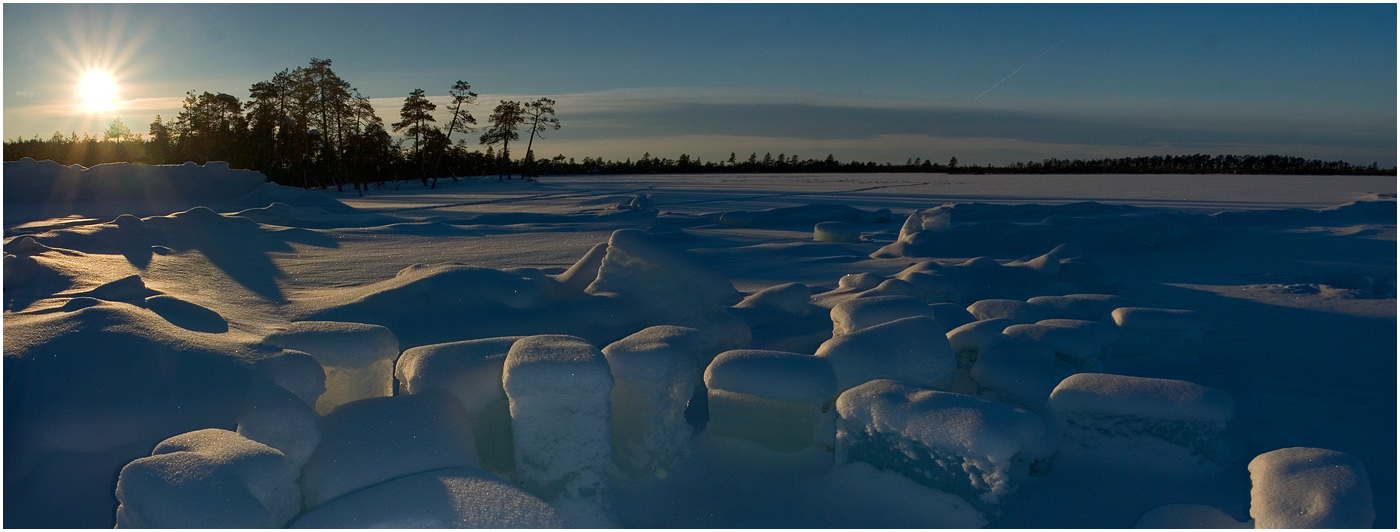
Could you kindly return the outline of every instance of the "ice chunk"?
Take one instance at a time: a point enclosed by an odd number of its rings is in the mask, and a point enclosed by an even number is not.
[[[1255,528],[1371,528],[1375,518],[1370,480],[1361,462],[1351,455],[1333,450],[1315,448],[1293,447],[1268,452],[1255,457],[1248,465],[1251,482],[1250,516],[1255,520]]]
[[[1120,296],[1100,294],[1070,294],[1061,296],[1039,296],[1030,298],[1028,302],[1058,309],[1060,315],[1065,318],[1093,321],[1111,321],[1111,314],[1114,309],[1126,306],[1126,300]]]
[[[307,513],[291,524],[291,528],[339,529],[354,528],[456,528],[501,529],[513,528],[546,529],[566,528],[568,524],[546,503],[494,476],[469,468],[451,468],[424,472],[396,479],[354,492]]]
[[[478,461],[464,411],[456,401],[444,393],[426,393],[415,395],[369,398],[341,405],[323,419],[321,443],[303,469],[300,481],[306,508],[312,509],[343,495],[389,480],[430,470],[455,467],[478,467]]]
[[[1089,369],[1098,367],[1101,355],[1107,346],[1091,333],[1079,328],[1038,324],[1020,324],[1007,327],[1003,332],[1007,336],[1024,338],[1044,345],[1051,348],[1059,359],[1076,368]]]
[[[277,450],[223,429],[205,429],[170,437],[156,446],[150,457],[137,459],[123,467],[117,481],[116,496],[119,502],[116,517],[117,528],[281,528],[300,512],[300,499],[296,482],[298,470]]]
[[[1119,338],[1114,347],[1115,356],[1125,358],[1150,355],[1157,356],[1194,356],[1201,346],[1208,324],[1200,314],[1192,310],[1133,307],[1124,307],[1112,310],[1112,316],[1119,329]]]
[[[465,411],[482,469],[507,476],[514,469],[513,442],[508,401],[502,383],[504,362],[510,348],[520,337],[500,337],[420,346],[406,350],[400,357],[395,369],[402,394],[418,394],[434,391],[444,392],[455,398]]]
[[[1148,511],[1138,520],[1134,528],[1143,529],[1245,529],[1254,528],[1250,522],[1239,522],[1218,508],[1196,504],[1169,504]]]
[[[1049,456],[1053,451],[1044,424],[1038,416],[1024,410],[963,395],[926,389],[893,380],[882,379],[868,382],[844,392],[835,403],[839,414],[838,447],[847,460],[867,462],[879,467],[892,469],[928,486],[958,494],[975,503],[996,504],[1014,489],[1013,474],[1027,475],[1029,461]]]
[[[920,316],[933,316],[929,305],[915,298],[906,296],[880,296],[855,298],[836,304],[830,311],[834,337],[851,333],[857,330],[907,317]]]
[[[829,221],[815,224],[813,241],[822,242],[828,242],[847,243],[860,241],[860,232],[854,225],[848,222],[838,221]]]
[[[701,366],[698,362],[709,355],[702,333],[695,329],[670,326],[654,326],[638,332],[602,349],[615,380],[610,397],[612,408],[611,432],[615,463],[629,476],[665,475],[665,468],[688,452],[693,429],[686,421],[685,411],[701,377]]]
[[[325,415],[339,405],[364,398],[388,396],[393,392],[394,363],[399,354],[398,341],[392,332],[383,326],[359,323],[317,321],[294,322],[267,336],[263,341],[271,345],[304,352],[315,358],[325,370],[325,393],[321,394],[315,405],[318,413]]]
[[[916,385],[945,390],[950,386],[957,363],[946,337],[936,322],[926,315],[903,318],[864,328],[830,339],[816,351],[816,356],[827,360],[835,371],[838,390],[844,390],[874,379],[897,378]]]
[[[999,318],[1004,318],[1019,324],[1034,323],[1046,319],[1059,318],[1054,308],[1018,300],[1004,299],[988,299],[978,301],[967,307],[968,312],[979,320],[985,320]]]
[[[768,454],[764,457],[773,468],[825,468],[831,465],[835,433],[833,403],[837,390],[837,380],[830,363],[824,358],[787,352],[754,350],[734,350],[722,353],[706,368],[705,375],[710,417],[707,432],[721,439],[733,439],[751,442]]]
[[[1223,391],[1180,380],[1146,378],[1094,373],[1080,373],[1068,377],[1053,389],[1049,402],[1067,427],[1113,436],[1149,435],[1195,451],[1208,451],[1233,414],[1235,405],[1233,399]]]
[[[522,338],[512,346],[505,360],[503,379],[511,414],[517,477],[526,490],[549,503],[574,525],[588,527],[607,527],[611,526],[610,491],[605,471],[613,456],[610,433],[611,415],[610,395],[615,383],[607,361],[598,349],[581,338],[559,335],[542,335]]]
[[[746,297],[734,307],[741,308],[772,308],[793,315],[804,315],[808,312],[811,305],[811,289],[802,283],[787,283],[769,287],[754,293]]]

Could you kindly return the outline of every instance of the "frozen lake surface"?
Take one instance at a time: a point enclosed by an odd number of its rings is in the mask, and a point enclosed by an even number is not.
[[[367,194],[265,187],[240,171],[185,167],[191,180],[144,194],[142,172],[117,165],[106,176],[136,184],[88,196],[58,185],[21,188],[16,182],[66,179],[61,169],[25,162],[5,164],[5,526],[109,527],[116,523],[118,471],[143,456],[151,478],[122,473],[127,523],[161,523],[174,507],[207,505],[216,495],[171,496],[160,457],[182,451],[248,485],[269,520],[246,523],[341,527],[352,518],[407,526],[394,509],[436,526],[577,523],[621,527],[1131,527],[1162,506],[1152,519],[1243,525],[1268,506],[1250,494],[1266,480],[1264,453],[1297,446],[1341,451],[1365,467],[1378,528],[1396,524],[1396,181],[1394,177],[1134,175],[1040,176],[901,174],[550,176],[535,182],[474,178],[371,188]],[[414,433],[455,415],[475,450],[385,437],[364,448],[328,446],[333,435]],[[516,513],[487,516],[392,498],[390,482],[412,493],[474,493]],[[552,477],[556,469],[514,466],[489,427],[514,426],[513,460],[555,460],[563,451],[544,443],[554,415],[578,475]],[[805,438],[760,431],[743,415],[815,415]],[[400,396],[419,386],[456,390],[456,401],[340,403],[394,393],[394,372]],[[252,451],[229,451],[228,433],[196,433],[150,456],[165,438],[209,428],[238,432]],[[574,388],[579,415],[551,411],[549,390]],[[581,339],[474,344],[455,341],[564,333]],[[1007,319],[958,338],[941,334],[982,318]],[[1116,296],[1093,304],[1035,297],[1086,293]],[[804,355],[727,354],[701,376],[717,352],[743,348]],[[278,453],[292,465],[277,471],[246,465]],[[672,365],[624,353],[692,353]],[[593,377],[551,381],[556,362]],[[379,464],[350,473],[325,465],[339,459]],[[701,333],[661,332],[631,337],[659,324],[688,327]],[[456,384],[448,375],[485,376],[484,384]],[[1182,315],[1113,309],[1184,309]],[[1170,390],[1152,401],[1137,389]],[[1348,515],[1347,496],[1328,515]],[[894,303],[852,304],[879,295]],[[297,330],[306,321],[341,323]]]

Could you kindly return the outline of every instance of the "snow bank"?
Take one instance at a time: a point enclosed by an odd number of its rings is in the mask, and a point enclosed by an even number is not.
[[[607,252],[599,269],[597,277],[587,289],[587,293],[616,295],[631,304],[636,304],[661,315],[691,318],[716,308],[739,303],[742,298],[729,282],[692,261],[668,249],[656,238],[643,231],[626,229],[615,231],[609,240]]]
[[[296,482],[298,471],[280,452],[226,430],[205,429],[175,436],[160,442],[148,457],[135,460],[121,469],[115,494],[119,504],[116,514],[117,528],[281,528],[300,512],[300,497]]]
[[[559,335],[542,335],[519,339],[510,349],[504,364],[503,384],[510,405],[517,477],[526,490],[549,503],[574,525],[588,527],[609,527],[611,523],[610,490],[605,470],[612,461],[610,396],[615,383],[606,359],[598,349],[581,338]]]
[[[263,341],[270,345],[304,352],[315,358],[323,367],[326,375],[325,392],[316,401],[316,411],[324,416],[339,405],[365,398],[389,396],[393,393],[394,362],[399,355],[399,343],[392,331],[384,327],[370,324],[321,321],[306,321],[292,323],[265,337]]]
[[[693,429],[686,421],[685,411],[701,379],[701,360],[707,361],[717,353],[712,352],[702,333],[696,329],[670,326],[655,326],[643,330],[607,346],[602,350],[615,380],[610,397],[612,408],[611,433],[615,464],[625,473],[635,478],[653,475],[665,477],[665,469],[688,452]]]
[[[319,444],[321,436],[318,424],[318,417],[310,405],[295,394],[278,385],[262,381],[255,381],[249,388],[242,412],[238,415],[236,432],[241,436],[279,450],[295,468],[300,469],[310,458]]]
[[[307,513],[291,524],[291,528],[337,529],[358,528],[438,528],[506,529],[511,528],[546,529],[566,528],[568,524],[546,503],[494,476],[468,468],[450,468],[424,472],[399,478],[354,492]]]
[[[706,431],[719,439],[734,439],[752,442],[752,446],[736,445],[731,447],[737,457],[760,463],[767,462],[770,468],[823,469],[832,465],[835,431],[832,406],[837,390],[837,379],[829,362],[823,358],[787,352],[754,350],[735,350],[721,353],[708,365],[704,376],[707,389],[710,419]]]
[[[1015,324],[1012,320],[1001,318],[996,319],[980,320],[965,324],[949,331],[945,335],[956,357],[959,368],[970,369],[982,352],[998,344],[1007,341],[1003,331],[1008,327]]]
[[[835,337],[821,345],[814,356],[828,360],[835,372],[838,391],[845,390],[875,379],[897,378],[919,386],[946,390],[950,386],[957,363],[946,337],[937,323],[927,314],[896,319]]]
[[[769,287],[747,296],[733,307],[740,308],[770,308],[791,315],[804,315],[808,313],[811,307],[811,289],[802,283],[786,283]]]
[[[1118,327],[1118,339],[1114,347],[1114,355],[1121,358],[1148,356],[1159,356],[1174,357],[1195,355],[1199,350],[1208,324],[1198,312],[1188,310],[1133,307],[1125,307],[1112,310],[1112,316]]]
[[[471,340],[416,347],[406,350],[399,358],[395,368],[401,394],[415,394],[443,392],[455,398],[464,410],[481,466],[486,471],[506,475],[514,470],[513,442],[508,402],[502,382],[505,359],[510,348],[521,336]]]
[[[1027,411],[963,395],[927,389],[892,380],[874,380],[846,391],[837,400],[836,407],[840,417],[838,433],[839,453],[848,460],[872,463],[875,467],[892,469],[925,485],[960,495],[979,506],[998,503],[1015,488],[1014,476],[1028,475],[1028,462],[1048,456],[1053,452],[1044,424],[1038,416]]]
[[[1295,447],[1267,452],[1256,457],[1247,465],[1252,483],[1250,513],[1257,528],[1370,528],[1375,518],[1369,477],[1360,461],[1348,454],[1326,449]]]
[[[479,467],[465,413],[456,401],[442,392],[415,395],[369,398],[341,405],[323,419],[321,444],[303,468],[300,482],[306,508],[314,509],[343,495],[393,479],[437,469],[456,467]]]
[[[1208,450],[1215,438],[1234,414],[1235,401],[1223,391],[1184,381],[1093,373],[1078,373],[1067,378],[1053,389],[1049,402],[1067,427],[1114,436],[1148,435],[1197,451]]]

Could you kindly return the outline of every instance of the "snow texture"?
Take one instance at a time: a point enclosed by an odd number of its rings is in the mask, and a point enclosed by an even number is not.
[[[315,358],[324,369],[326,376],[325,385],[326,391],[317,400],[315,406],[318,413],[325,415],[340,405],[365,398],[389,396],[393,393],[394,364],[399,354],[399,343],[392,331],[384,327],[370,324],[317,321],[291,323],[264,338],[266,344],[304,352]]]
[[[300,482],[306,508],[313,509],[344,495],[393,479],[442,468],[479,466],[470,429],[461,406],[448,395],[441,393],[425,393],[414,395],[371,398],[343,404],[323,418],[321,443],[303,468]]]
[[[337,529],[363,528],[405,529],[409,528],[540,529],[567,528],[568,524],[546,503],[494,476],[469,468],[450,468],[424,472],[395,479],[354,492],[307,513],[291,524],[291,528]]]
[[[1026,411],[964,395],[927,389],[892,380],[874,380],[846,391],[837,400],[836,407],[839,414],[838,445],[841,455],[849,460],[867,462],[881,468],[889,468],[928,486],[958,494],[977,504],[996,504],[1015,489],[1013,469],[1022,469],[1018,474],[1025,476],[1029,460],[1048,457],[1054,450],[1039,416]]]
[[[298,470],[278,451],[229,431],[218,429],[205,429],[175,436],[160,442],[149,457],[138,459],[123,467],[117,482],[116,497],[119,502],[116,517],[117,528],[282,528],[299,513],[301,506],[296,481]]]
[[[958,365],[946,337],[937,323],[928,314],[897,319],[837,336],[822,344],[816,352],[816,356],[829,361],[836,375],[838,391],[843,391],[874,379],[897,378],[921,386],[938,389],[948,389]]]
[[[1252,486],[1251,490],[1250,513],[1257,528],[1370,528],[1375,520],[1370,482],[1364,466],[1353,456],[1337,451],[1317,448],[1293,447],[1268,452],[1255,457],[1248,465]]]
[[[514,443],[516,475],[526,490],[551,504],[573,525],[586,527],[608,527],[612,524],[609,481],[605,470],[612,461],[610,396],[615,383],[606,359],[596,347],[581,338],[561,335],[539,335],[520,339],[510,348],[504,364],[503,383],[509,402]]]
[[[693,429],[686,421],[685,411],[701,378],[701,361],[716,355],[697,329],[669,326],[654,326],[643,330],[607,346],[602,350],[615,380],[610,397],[612,408],[611,433],[615,464],[631,477],[654,475],[665,476],[665,469],[688,453]]]

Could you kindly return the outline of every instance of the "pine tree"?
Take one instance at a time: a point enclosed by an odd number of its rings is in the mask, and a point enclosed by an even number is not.
[[[428,185],[426,174],[424,153],[427,139],[431,130],[436,130],[428,122],[435,122],[432,112],[436,109],[436,105],[426,98],[424,89],[414,89],[405,100],[401,110],[401,121],[392,124],[393,132],[406,131],[407,135],[413,138],[415,155],[419,165],[420,179],[424,185]]]

